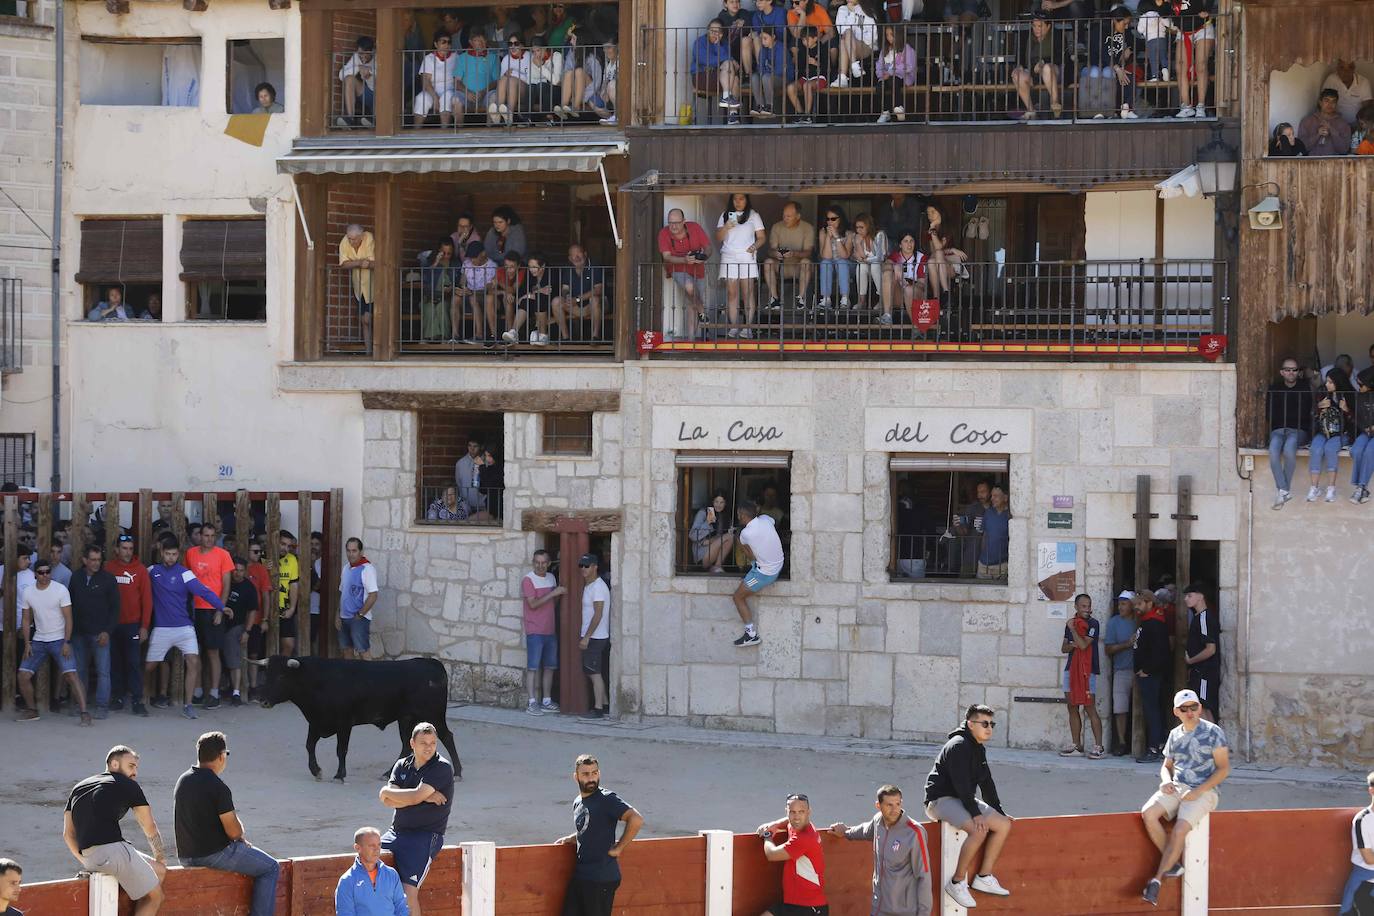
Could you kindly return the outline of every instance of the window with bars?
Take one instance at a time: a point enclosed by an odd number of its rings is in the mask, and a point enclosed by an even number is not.
[[[35,433],[2,433],[0,437],[0,484],[13,484],[19,487],[35,487]]]
[[[0,21],[7,18],[27,21],[33,21],[36,17],[37,0],[0,0]]]
[[[705,453],[683,452],[676,456],[678,491],[676,530],[675,570],[680,574],[740,574],[748,568],[749,560],[738,540],[740,527],[735,508],[741,500],[747,499],[757,504],[760,514],[773,518],[787,558],[779,578],[790,578],[790,453]]]
[[[265,221],[260,218],[238,219],[190,219],[183,224],[181,254],[181,279],[187,284],[187,318],[195,320],[263,321],[266,317],[266,254]]]
[[[504,478],[504,415],[496,412],[434,410],[417,412],[417,522],[444,525],[500,526],[503,512]]]
[[[591,456],[593,452],[593,415],[589,412],[577,413],[547,413],[543,415],[542,454],[555,456]]]
[[[84,287],[84,313],[89,321],[137,319],[146,313],[161,315],[163,227],[160,216],[128,219],[86,219],[81,221],[80,266],[75,278]]]
[[[1005,584],[1009,539],[1006,525],[1010,518],[1007,458],[1000,455],[894,455],[890,460],[892,517],[889,572],[894,580],[961,580],[989,584]]]

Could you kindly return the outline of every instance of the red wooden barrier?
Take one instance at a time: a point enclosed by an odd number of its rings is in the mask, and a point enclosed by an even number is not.
[[[252,884],[248,877],[203,868],[189,869],[174,867],[169,870],[163,885],[165,901],[159,910],[159,916],[249,916]],[[276,912],[282,916],[291,916],[290,897],[292,882],[292,862],[283,860],[276,893]],[[133,904],[121,890],[119,909],[121,916],[127,916],[133,912]]]
[[[85,916],[89,908],[89,884],[86,880],[68,879],[67,880],[44,882],[23,885],[18,907],[27,914],[53,914],[77,916]]]
[[[1245,907],[1299,907],[1282,910],[1283,916],[1332,916],[1351,866],[1350,824],[1355,808],[1220,812],[1211,816],[1211,863],[1209,887],[1209,907],[1243,913]]]
[[[685,914],[703,912],[705,897],[705,840],[699,837],[638,840],[631,845],[621,861],[622,884],[616,900],[616,914]],[[574,847],[570,846],[534,846],[498,848],[496,862],[498,908],[501,916],[557,916],[561,911],[565,889],[573,871]]]

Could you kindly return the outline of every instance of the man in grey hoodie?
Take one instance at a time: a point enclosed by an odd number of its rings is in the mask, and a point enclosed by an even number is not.
[[[870,916],[930,916],[932,909],[932,876],[928,843],[923,827],[904,813],[902,791],[889,783],[877,789],[876,807],[879,812],[870,820],[859,826],[849,827],[842,823],[833,823],[829,829],[834,835],[850,840],[871,842],[874,854]]]

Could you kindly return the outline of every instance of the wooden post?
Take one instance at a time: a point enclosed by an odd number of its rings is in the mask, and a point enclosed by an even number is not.
[[[390,8],[376,9],[376,61],[382,65],[376,68],[374,78],[374,132],[376,137],[391,136],[397,132],[401,114],[401,96],[411,88],[403,87],[401,75],[406,71],[402,53],[403,47],[399,26],[399,10]],[[306,531],[301,531],[303,542]]]
[[[1151,480],[1149,475],[1137,475],[1134,587],[1137,590],[1148,587],[1150,530],[1151,512]],[[1133,684],[1133,703],[1131,752],[1138,755],[1144,753],[1146,746],[1145,721],[1138,681]]]
[[[305,138],[325,135],[332,89],[336,76],[330,38],[333,16],[330,11],[308,6],[300,12],[301,28],[300,106],[301,134]]]
[[[206,522],[211,522],[215,524],[217,529],[221,529],[221,521],[219,517],[217,505],[217,494],[206,492],[201,494],[202,514],[202,525]]]
[[[373,185],[376,224],[373,228],[376,252],[376,259],[373,271],[373,315],[372,322],[373,348],[370,356],[373,360],[384,361],[395,360],[397,353],[397,337],[400,326],[400,291],[398,271],[402,255],[404,228],[401,212],[399,185],[388,176],[381,176]]]
[[[250,547],[253,536],[253,523],[251,509],[251,501],[247,490],[241,489],[236,491],[234,501],[234,511],[237,545],[239,554],[247,561],[250,557]]]
[[[281,524],[279,494],[274,491],[267,494],[266,507],[265,559],[274,584],[280,589],[279,569],[280,555],[279,547]],[[280,650],[279,636],[280,598],[277,607],[266,617],[268,624],[266,652],[268,656],[279,654]]]
[[[1190,475],[1182,475],[1178,478],[1177,507],[1175,516],[1176,530],[1176,561],[1175,578],[1177,594],[1176,602],[1174,668],[1174,691],[1182,689],[1187,685],[1187,666],[1185,662],[1188,631],[1188,610],[1183,601],[1183,590],[1189,585],[1191,573],[1191,523],[1193,519],[1191,504],[1192,479]]]
[[[113,557],[117,542],[117,538],[122,531],[121,518],[121,501],[119,492],[106,492],[104,506],[104,540],[103,547],[106,559]],[[74,564],[80,562],[79,558],[73,557]]]
[[[306,548],[313,526],[313,503],[311,490],[302,490],[296,494],[298,514],[299,542],[302,546],[299,551],[300,579],[298,590],[298,627],[297,654],[307,656],[315,654],[311,630],[315,625],[310,612],[310,596],[314,581],[313,557]],[[324,556],[323,545],[320,554]],[[378,11],[389,13],[394,11]]]
[[[559,584],[568,590],[559,601],[559,668],[560,708],[564,713],[579,714],[588,711],[591,703],[589,684],[580,664],[581,608],[583,584],[577,562],[589,547],[589,527],[584,519],[560,517],[555,522],[554,529],[560,536],[559,559]]]
[[[18,657],[17,646],[19,639],[18,612],[18,598],[16,591],[19,522],[18,517],[18,497],[8,494],[4,499],[3,534],[4,538],[3,551],[4,564],[3,585],[3,600],[0,604],[0,613],[3,617],[3,622],[0,626],[3,630],[3,676],[0,680],[3,686],[3,694],[0,698],[0,709],[10,710],[17,689],[16,672]]]
[[[152,491],[148,489],[140,489],[136,507],[134,525],[136,541],[137,554],[143,558],[142,562],[146,565],[155,561],[152,557],[152,545],[153,505]]]
[[[72,508],[69,530],[69,542],[71,546],[71,554],[74,558],[82,555],[89,538],[89,526],[88,522],[90,511],[89,502],[86,493],[73,493]]]
[[[180,492],[174,492],[171,497],[172,507],[172,529],[180,549],[186,550],[188,533],[185,509],[185,494]]]
[[[321,600],[323,654],[328,657],[336,657],[338,653],[336,649],[335,626],[340,610],[340,595],[341,559],[344,549],[343,520],[343,489],[335,488],[330,491],[330,496],[325,508],[325,519],[322,572],[324,577]]]

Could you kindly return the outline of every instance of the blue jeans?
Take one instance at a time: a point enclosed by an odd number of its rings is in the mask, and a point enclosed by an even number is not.
[[[141,653],[142,643],[139,639],[139,623],[117,625],[111,635],[111,669],[112,697],[122,700],[131,694],[133,703],[143,703],[143,686],[142,682],[143,664]]]
[[[1343,437],[1338,435],[1329,438],[1319,432],[1313,437],[1310,448],[1309,473],[1315,476],[1325,471],[1336,472],[1338,465],[1339,452],[1344,443]]]
[[[181,858],[181,865],[191,867],[202,867],[245,875],[253,878],[253,884],[250,916],[270,916],[274,913],[276,889],[280,870],[279,864],[273,857],[241,840],[235,840],[223,849],[209,856],[188,858]]]
[[[1352,466],[1352,484],[1356,486],[1367,487],[1374,474],[1374,448],[1368,447],[1374,443],[1374,438],[1366,433],[1361,433],[1351,446]]]
[[[97,645],[98,635],[74,634],[71,640],[76,660],[77,673],[84,690],[89,683],[88,678],[90,662],[94,658],[96,673],[96,686],[93,705],[98,708],[107,709],[109,705],[111,692],[110,671],[110,646],[108,640],[105,646]]]
[[[1270,465],[1277,489],[1291,492],[1293,476],[1296,470],[1296,450],[1307,442],[1307,432],[1290,428],[1280,428],[1272,431],[1269,444]]]
[[[832,291],[832,277],[838,271],[840,296],[848,297],[850,290],[850,262],[842,259],[821,259],[820,264],[820,292],[822,296],[830,296]]]
[[[1169,38],[1155,38],[1146,41],[1147,73],[1147,79],[1157,79],[1163,69],[1169,66]]]
[[[1352,869],[1343,891],[1341,904],[1338,913],[1345,914],[1352,910],[1354,906],[1354,897],[1361,884],[1367,881],[1374,880],[1374,868],[1352,865]]]

